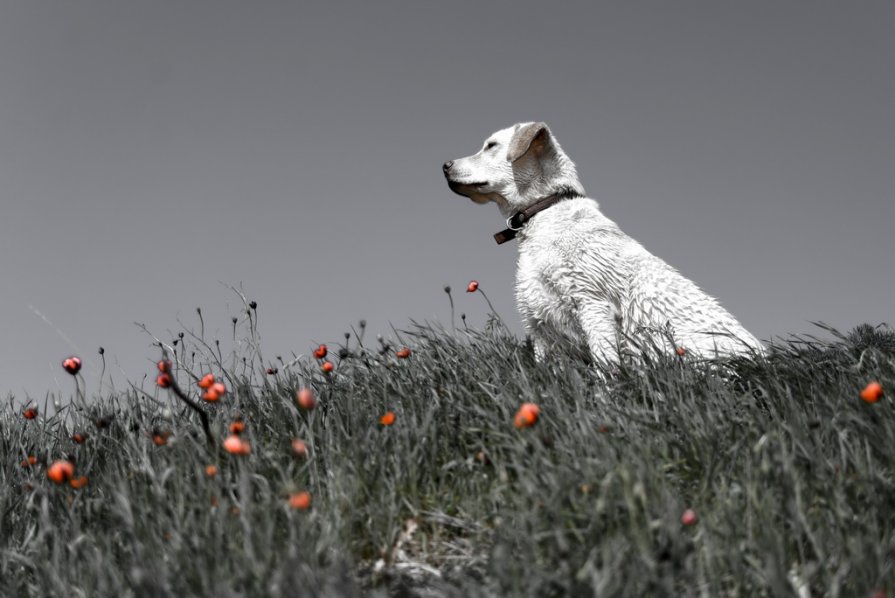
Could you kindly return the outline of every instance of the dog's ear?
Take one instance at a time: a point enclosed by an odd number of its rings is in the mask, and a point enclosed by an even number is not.
[[[534,122],[520,127],[514,134],[509,144],[507,155],[507,160],[512,163],[517,161],[523,156],[530,151],[537,153],[543,150],[550,141],[551,134],[546,124],[542,122]]]

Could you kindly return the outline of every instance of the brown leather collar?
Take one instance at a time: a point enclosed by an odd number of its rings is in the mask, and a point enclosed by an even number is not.
[[[546,209],[563,200],[582,197],[581,195],[573,191],[565,190],[539,200],[527,208],[518,212],[507,219],[507,224],[508,228],[493,235],[498,245],[502,244],[515,238],[519,230],[536,214]]]

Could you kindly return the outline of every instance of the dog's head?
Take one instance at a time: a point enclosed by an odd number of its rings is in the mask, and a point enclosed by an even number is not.
[[[574,163],[567,157],[545,123],[531,122],[518,124],[496,132],[486,139],[481,150],[474,155],[446,162],[442,167],[449,186],[454,192],[467,197],[480,204],[495,201],[506,215],[518,211],[547,196],[559,193],[576,193],[583,196],[586,192],[578,178]]]

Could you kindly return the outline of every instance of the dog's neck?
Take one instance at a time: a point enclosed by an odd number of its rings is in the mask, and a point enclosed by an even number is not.
[[[523,209],[517,211],[506,219],[508,228],[494,234],[495,241],[500,245],[515,238],[520,230],[537,214],[564,200],[585,197],[575,189],[565,188],[555,193],[539,199]]]

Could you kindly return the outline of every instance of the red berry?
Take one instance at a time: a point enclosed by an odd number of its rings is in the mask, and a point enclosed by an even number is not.
[[[30,420],[37,418],[38,413],[37,409],[33,407],[29,407],[24,410],[23,413],[24,418]]]
[[[330,362],[329,361],[325,361],[321,366],[323,371],[327,373],[331,373],[334,369],[334,365]]]
[[[171,386],[172,380],[169,374],[163,373],[158,376],[156,381],[158,386],[162,388],[168,388]]]
[[[157,363],[157,367],[160,372],[165,373],[169,373],[171,368],[171,362],[167,360],[162,360]]]
[[[696,512],[692,509],[685,510],[681,516],[681,524],[685,526],[690,526],[696,523],[698,518]]]
[[[324,344],[320,344],[317,349],[313,352],[314,356],[318,359],[322,359],[326,357],[328,350],[327,346]]]
[[[471,293],[475,292],[478,288],[479,284],[477,281],[473,280],[469,282],[469,283],[466,290],[467,293]]]
[[[209,373],[202,377],[198,383],[198,386],[203,389],[209,389],[214,383],[214,378],[213,374]]]
[[[396,357],[400,358],[401,359],[406,359],[410,357],[411,353],[410,349],[407,347],[403,347],[403,348],[397,351],[396,352]]]
[[[686,351],[684,347],[678,347],[676,350],[676,354],[681,357],[682,357],[685,355]]]

